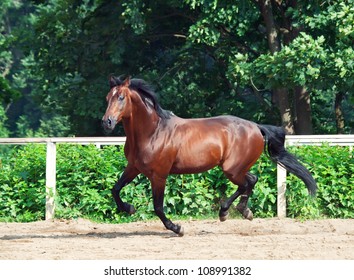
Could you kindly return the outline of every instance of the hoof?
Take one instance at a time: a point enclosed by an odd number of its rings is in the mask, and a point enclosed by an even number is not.
[[[118,211],[123,211],[129,214],[129,215],[133,215],[136,211],[133,205],[127,204],[129,203],[124,203],[123,209],[118,208]]]
[[[245,211],[243,213],[244,218],[251,221],[253,220],[253,214],[251,210],[249,209],[245,209]]]
[[[180,227],[180,229],[178,233],[179,238],[180,237],[183,237],[184,235],[184,228],[182,227]]]
[[[136,213],[136,209],[133,207],[135,206],[129,205],[127,213],[130,215],[132,215]]]
[[[228,211],[222,213],[220,213],[219,218],[220,221],[222,222],[226,221],[229,215]]]
[[[182,226],[178,224],[175,225],[174,224],[172,228],[168,228],[171,230],[175,233],[180,237],[184,236],[184,230]]]
[[[227,211],[222,211],[220,208],[219,215],[220,222],[225,222],[229,216],[229,211],[225,210]]]

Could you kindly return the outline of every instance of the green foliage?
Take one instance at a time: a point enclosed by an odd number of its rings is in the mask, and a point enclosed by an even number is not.
[[[263,84],[268,87],[283,87],[287,85],[297,86],[298,85],[307,85],[311,80],[311,84],[318,82],[323,64],[326,59],[326,53],[323,48],[325,39],[322,35],[316,39],[302,32],[290,45],[282,48],[283,49],[273,55],[265,54],[260,56],[254,61],[253,66],[254,73],[248,73],[248,76],[256,76],[259,83],[259,77],[263,76]]]
[[[166,205],[165,209],[168,214],[176,216],[188,216],[190,217],[207,216],[213,215],[213,212],[217,213],[218,209],[215,207],[220,201],[222,194],[217,190],[226,183],[224,178],[221,178],[219,170],[210,170],[209,172],[199,175],[191,174],[193,175],[176,175],[170,176],[167,182],[166,200],[165,205]]]
[[[2,106],[0,104],[0,137],[8,137],[8,133],[9,134],[8,130],[5,125],[7,118],[7,117]]]
[[[132,216],[122,213],[117,213],[116,206],[111,194],[111,190],[117,179],[122,173],[126,164],[122,147],[107,146],[99,150],[94,146],[65,145],[59,144],[57,151],[57,173],[56,218],[72,218],[85,217],[101,222],[126,222],[156,218],[153,209],[152,196],[150,184],[146,177],[141,175],[122,190],[121,195],[123,200],[134,205],[138,212]],[[291,147],[292,152],[302,159],[314,176],[319,187],[316,199],[310,198],[302,181],[291,175],[287,178],[287,212],[289,217],[305,219],[322,217],[341,218],[354,218],[354,188],[351,183],[354,179],[354,167],[353,156],[348,147]],[[44,218],[45,200],[45,145],[30,145],[13,149],[10,154],[2,154],[0,164],[0,218],[6,221],[32,221]],[[236,191],[236,187],[227,180],[220,169],[216,168],[202,174],[169,176],[165,193],[165,213],[175,218],[192,217],[212,217],[217,218],[220,202]],[[250,171],[258,176],[259,180],[249,201],[249,206],[256,217],[276,217],[276,168],[264,154]],[[238,213],[231,209],[231,214],[238,217]]]
[[[144,33],[146,26],[146,24],[144,20],[144,11],[146,7],[144,1],[138,0],[133,0],[131,1],[125,2],[121,5],[124,7],[124,11],[122,14],[123,18],[124,16],[124,21],[126,25],[131,26],[135,33],[139,35]]]
[[[296,148],[298,154],[307,162],[312,164],[308,167],[318,184],[318,193],[316,199],[308,198],[307,194],[304,190],[302,184],[294,179],[294,176],[289,176],[288,180],[294,182],[287,192],[289,216],[293,217],[302,216],[306,217],[319,216],[319,215],[334,218],[338,217],[347,218],[354,218],[354,161],[353,152],[347,147],[332,147],[328,146],[318,147],[309,147],[303,146]]]
[[[269,217],[274,217],[276,214],[276,199],[277,195],[276,182],[276,165],[272,164],[269,158],[263,154],[261,157],[252,168],[250,171],[258,176],[258,181],[255,188],[253,193],[249,201],[249,206],[252,210],[255,216],[264,218]]]
[[[152,83],[160,94],[162,105],[184,117],[197,117],[221,114],[232,114],[262,123],[279,123],[279,109],[272,106],[271,99],[272,90],[279,85],[286,86],[291,96],[294,86],[303,85],[311,92],[311,102],[313,111],[314,131],[321,133],[336,131],[335,115],[332,105],[335,93],[340,92],[346,96],[343,104],[346,132],[352,129],[353,80],[354,67],[353,36],[353,9],[352,0],[338,1],[272,1],[273,20],[278,29],[280,50],[276,53],[270,52],[266,27],[261,8],[262,1],[232,0],[211,1],[207,0],[157,0],[153,1],[133,0],[83,0],[15,1],[3,0],[0,5],[0,100],[5,107],[8,118],[7,128],[12,136],[40,135],[53,136],[82,135],[102,135],[100,123],[105,107],[105,95],[108,90],[107,78],[111,73],[138,76]],[[321,124],[325,118],[329,119],[324,128]],[[316,110],[325,106],[326,111]],[[257,92],[256,88],[266,90]]]
[[[44,218],[45,200],[45,146],[29,145],[24,148],[11,149],[11,151],[1,155],[0,162],[0,199],[2,202],[0,205],[0,217],[5,220],[22,222],[39,220]]]

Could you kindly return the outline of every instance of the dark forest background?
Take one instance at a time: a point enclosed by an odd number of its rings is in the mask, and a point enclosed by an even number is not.
[[[257,122],[284,126],[289,134],[312,134],[353,133],[354,121],[354,50],[354,0],[322,1],[286,0],[157,0],[152,1],[134,0],[115,1],[111,0],[1,0],[0,8],[0,137],[59,136],[94,136],[103,135],[100,121],[105,109],[105,97],[109,89],[108,78],[110,74],[125,74],[145,79],[154,86],[163,107],[182,117],[205,117],[222,114],[231,114]],[[114,133],[123,134],[121,127]]]

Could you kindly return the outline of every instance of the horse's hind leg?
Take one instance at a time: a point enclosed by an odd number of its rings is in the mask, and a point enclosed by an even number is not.
[[[257,176],[254,175],[248,172],[246,175],[246,181],[247,181],[245,189],[246,189],[244,193],[242,194],[239,202],[236,208],[243,216],[245,218],[249,220],[252,220],[253,218],[253,214],[251,210],[247,207],[249,197],[252,193],[254,187],[258,180]]]
[[[225,221],[228,215],[228,210],[233,202],[241,195],[240,201],[236,207],[237,210],[242,214],[245,219],[252,220],[253,218],[253,214],[251,210],[247,206],[248,200],[258,179],[256,176],[248,172],[243,176],[234,177],[226,175],[233,183],[239,186],[236,192],[228,199],[222,203],[219,213],[219,217],[221,221]]]

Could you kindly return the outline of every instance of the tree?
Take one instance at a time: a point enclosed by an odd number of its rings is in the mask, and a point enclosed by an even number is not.
[[[325,9],[316,15],[305,19],[312,31],[316,34],[320,34],[326,38],[326,49],[327,59],[324,64],[323,69],[321,72],[322,78],[317,88],[322,89],[331,89],[333,93],[332,98],[334,102],[337,133],[345,133],[344,114],[341,103],[345,100],[353,106],[354,102],[353,92],[354,80],[354,52],[352,43],[354,39],[354,6],[352,0],[346,1],[335,1],[331,5],[327,5]],[[349,118],[349,127],[353,127],[354,119],[353,113]]]
[[[192,29],[191,35],[195,42],[201,42],[214,47],[219,54],[223,53],[223,57],[227,57],[229,65],[228,76],[230,80],[244,87],[253,84],[255,89],[264,88],[272,92],[273,101],[280,113],[283,125],[289,133],[293,133],[292,122],[296,119],[296,129],[298,133],[312,133],[311,122],[310,92],[322,88],[323,83],[319,77],[323,76],[327,77],[326,86],[337,84],[339,80],[329,76],[336,72],[327,67],[341,60],[329,54],[344,48],[348,61],[352,60],[352,46],[347,39],[344,43],[341,38],[347,38],[351,40],[353,11],[349,1],[316,2],[296,1],[254,0],[256,1],[213,1],[186,1],[193,8],[200,9],[200,13],[202,25],[197,22]],[[352,66],[350,62],[346,69],[344,83],[346,92],[350,91],[351,72]],[[225,48],[223,36],[234,36],[233,41]],[[255,37],[264,44],[256,44],[249,39]],[[239,12],[245,6],[251,15]],[[218,39],[209,41],[201,36]],[[332,28],[323,28],[324,23]],[[241,33],[246,25],[247,32]],[[249,48],[243,48],[245,41]],[[346,37],[343,33],[339,30],[345,30]],[[290,105],[293,99],[295,106]],[[232,24],[229,19],[233,19]],[[197,32],[193,30],[197,27]],[[228,17],[232,12],[232,16]]]
[[[20,92],[13,88],[9,79],[12,67],[15,62],[12,54],[12,50],[11,45],[12,39],[10,35],[11,31],[10,19],[9,12],[10,9],[16,6],[16,4],[9,0],[7,0],[0,3],[0,20],[4,23],[0,27],[0,105],[5,106],[5,110],[6,112],[12,102],[20,97]]]
[[[269,0],[259,0],[258,3],[265,25],[266,33],[268,42],[268,46],[270,51],[273,55],[281,50],[282,44],[280,37],[279,27],[277,26],[273,12],[275,9],[274,5],[278,4],[277,2]],[[273,97],[273,103],[278,107],[282,121],[282,124],[286,130],[290,134],[294,134],[294,129],[293,118],[291,113],[288,89],[282,86],[276,86],[273,90],[272,99]],[[276,6],[282,8],[281,4]],[[285,11],[280,11],[283,13]]]
[[[203,117],[221,114],[232,114],[258,122],[282,125],[291,133],[334,133],[338,126],[338,132],[348,132],[353,125],[352,101],[353,75],[353,9],[352,0],[339,1],[267,0],[157,0],[153,1],[133,0],[88,0],[12,1],[6,0],[1,3],[5,9],[0,18],[9,28],[0,35],[0,64],[3,80],[8,89],[20,91],[22,96],[19,100],[6,103],[9,127],[13,135],[49,135],[53,136],[80,135],[102,135],[100,121],[105,109],[105,95],[108,90],[108,75],[127,74],[146,79],[155,86],[163,106],[184,117]],[[15,100],[12,93],[7,95],[7,100]]]

